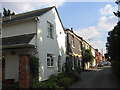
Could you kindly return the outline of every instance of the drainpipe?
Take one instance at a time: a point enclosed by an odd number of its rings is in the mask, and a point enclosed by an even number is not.
[[[38,42],[38,38],[37,40],[38,36],[38,23],[40,23],[40,17],[36,17],[35,19],[36,23],[36,41],[35,45],[36,43],[35,49],[36,47],[36,52],[38,52],[37,50],[38,46],[37,48]],[[36,53],[35,52],[35,54],[36,54]]]

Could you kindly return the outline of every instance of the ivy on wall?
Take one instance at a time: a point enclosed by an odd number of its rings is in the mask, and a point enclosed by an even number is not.
[[[39,58],[35,56],[30,56],[30,73],[32,76],[32,78],[40,76],[39,75]]]

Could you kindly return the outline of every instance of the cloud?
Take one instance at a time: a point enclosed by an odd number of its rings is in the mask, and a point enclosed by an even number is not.
[[[103,49],[105,53],[105,47],[106,39],[107,35],[106,37],[108,31],[112,30],[116,24],[118,20],[118,18],[113,15],[113,10],[117,9],[115,8],[117,7],[112,7],[112,6],[108,4],[109,5],[107,5],[99,10],[101,17],[99,19],[97,24],[95,25],[97,26],[91,26],[81,29],[77,29],[79,30],[75,31],[78,35],[82,37],[90,43],[94,48],[98,48],[99,50]]]
[[[34,0],[34,3],[33,1],[32,3],[33,0],[24,0],[24,2],[20,1],[22,2],[2,2],[2,7],[8,9],[9,9],[17,14],[20,13],[31,11],[36,9],[40,9],[46,7],[54,6],[58,7],[62,6],[65,1],[66,0],[61,0],[59,3],[57,0],[57,2],[54,0],[41,0],[41,2],[36,2],[39,0]]]
[[[105,43],[107,42],[99,40],[97,41],[91,41],[89,42],[90,44],[91,45],[96,49],[100,50],[98,51],[102,53],[101,51],[102,49],[104,54],[106,51],[104,47],[105,47]]]
[[[116,18],[118,17],[112,16],[104,16],[100,17],[100,18],[96,27],[98,27],[99,30],[103,31],[106,30],[104,31],[109,31],[113,29],[116,24],[118,19]]]
[[[83,37],[85,38],[83,39],[87,39],[85,40],[95,38],[99,36],[101,34],[96,30],[98,29],[94,26],[90,26],[90,27],[80,30],[75,31],[77,34]]]
[[[111,7],[113,6],[109,4],[108,3],[105,7],[100,9],[99,11],[101,15],[113,15],[113,12],[117,10],[118,9],[117,5],[116,7]]]

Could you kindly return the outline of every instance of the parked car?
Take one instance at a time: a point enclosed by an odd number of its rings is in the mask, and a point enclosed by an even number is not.
[[[108,61],[103,61],[101,62],[105,65],[103,66],[110,66],[112,64]]]
[[[103,61],[99,62],[98,66],[110,66],[112,64],[108,61]]]
[[[98,67],[103,67],[105,65],[101,62],[99,62],[98,65]]]
[[[111,62],[107,61],[107,66],[111,66]]]

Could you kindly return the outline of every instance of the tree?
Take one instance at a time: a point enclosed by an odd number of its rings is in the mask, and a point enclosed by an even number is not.
[[[86,48],[82,46],[82,69],[84,72],[85,63],[90,62],[94,59],[94,58],[90,50],[88,49],[84,49]]]
[[[15,13],[10,11],[9,8],[7,11],[4,7],[3,9],[3,17],[12,16],[10,15],[15,15]]]
[[[90,50],[88,49],[86,49],[84,55],[84,59],[86,63],[89,62],[91,62],[94,58]]]
[[[115,60],[120,61],[119,57],[120,59],[120,50],[119,52],[120,46],[120,20],[111,32],[110,30],[108,33],[107,41],[106,45],[109,57],[112,59],[110,60]]]
[[[120,79],[120,21],[119,21],[112,31],[108,32],[107,43],[106,45],[107,49],[108,57],[109,55],[111,62],[112,60],[112,70]]]

